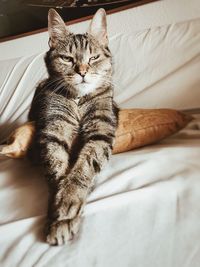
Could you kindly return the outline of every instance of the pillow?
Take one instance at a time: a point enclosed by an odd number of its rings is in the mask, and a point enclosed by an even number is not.
[[[124,152],[130,150],[150,144],[157,142],[175,133],[187,125],[192,119],[192,117],[181,112],[175,110],[169,109],[125,109],[120,111],[119,116],[119,125],[116,131],[116,137],[114,146],[113,150],[113,154]]]
[[[113,79],[115,84],[114,93],[116,103],[122,108],[162,108],[164,107],[174,109],[190,109],[200,107],[200,80],[199,76],[200,62],[199,58],[200,48],[200,19],[158,27],[152,27],[148,29],[140,31],[126,31],[113,37],[110,43],[110,48],[114,57],[114,64],[115,70]]]
[[[1,93],[0,110],[0,142],[4,141],[8,136],[13,129],[27,121],[27,116],[30,106],[35,90],[35,88],[39,81],[47,77],[46,70],[43,58],[45,54],[40,54],[27,57],[11,59],[2,61],[0,61],[0,89]]]
[[[187,125],[188,122],[192,120],[192,117],[182,113],[175,110],[165,109],[125,109],[119,111],[119,123],[118,127],[116,131],[116,136],[113,150],[113,154],[119,153],[123,152],[146,145],[154,143],[164,138],[173,134]],[[35,129],[34,122],[28,122],[15,130],[11,135],[8,140],[8,145],[3,147],[0,153],[9,157],[16,158],[24,157],[33,139]]]

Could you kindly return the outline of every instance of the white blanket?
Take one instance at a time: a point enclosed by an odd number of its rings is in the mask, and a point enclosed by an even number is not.
[[[99,176],[94,190],[89,197],[83,216],[82,227],[77,237],[64,247],[50,247],[45,243],[43,229],[45,221],[47,200],[47,187],[40,170],[33,166],[25,160],[16,160],[1,158],[0,166],[0,267],[27,267],[31,266],[44,267],[112,267],[200,267],[200,127],[200,115],[195,115],[196,119],[188,125],[186,129],[158,144],[113,156],[109,164]],[[200,108],[200,19],[194,18],[191,20],[181,21],[177,23],[160,26],[153,26],[149,29],[135,30],[113,35],[111,39],[110,46],[114,56],[115,68],[115,99],[121,107],[139,107],[144,108],[167,107],[182,109]],[[28,111],[36,83],[47,75],[43,61],[44,52],[28,56],[0,60],[0,141],[4,140],[12,129],[26,120]]]
[[[24,267],[33,266],[90,267],[94,266],[101,267],[108,267],[112,266],[121,267],[125,266],[154,267],[174,267],[179,266],[186,267],[198,267],[200,260],[199,242],[200,238],[200,161],[200,118],[189,125],[185,130],[161,143],[156,145],[113,156],[107,168],[101,173],[94,191],[90,195],[84,212],[82,228],[77,238],[67,245],[62,247],[49,247],[44,241],[42,232],[45,221],[47,198],[47,190],[46,185],[38,170],[21,160],[4,159],[0,164],[1,172],[0,208],[1,212],[0,243],[1,251],[0,266],[17,266]]]

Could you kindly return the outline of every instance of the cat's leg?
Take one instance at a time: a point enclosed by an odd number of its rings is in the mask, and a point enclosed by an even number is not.
[[[83,210],[84,206],[86,202],[86,198],[93,184],[93,180],[96,174],[100,171],[102,167],[107,161],[111,153],[111,148],[106,141],[102,140],[90,140],[83,148],[75,165],[63,183],[61,187],[57,191],[55,200],[56,206],[57,216],[51,222],[47,239],[48,243],[52,245],[61,245],[72,239],[79,229],[80,221],[80,216]]]
[[[105,120],[105,115],[103,116],[104,120],[99,119],[93,123],[85,123],[83,131],[84,135],[83,139],[84,143],[75,164],[60,188],[57,192],[56,199],[58,216],[52,223],[49,230],[48,242],[53,245],[66,243],[67,240],[72,238],[79,228],[80,216],[86,202],[86,198],[92,186],[95,175],[99,172],[110,157],[112,148],[116,126],[116,120],[110,124],[110,120]]]
[[[60,225],[56,242],[56,244],[62,244],[62,231],[65,231],[68,238],[71,234],[75,232],[75,221],[72,228],[66,228],[65,223],[59,224],[59,220],[60,221],[65,219],[65,214],[60,207],[60,193],[64,184],[66,184],[67,176],[68,171],[69,173],[70,161],[69,163],[70,158],[71,148],[73,143],[76,138],[78,130],[78,122],[75,120],[71,121],[70,117],[66,120],[57,116],[54,120],[46,124],[46,126],[37,133],[36,130],[36,147],[39,152],[41,164],[43,165],[49,189],[49,199],[47,219],[47,226],[46,228],[47,240],[50,244],[54,244],[51,238],[50,231],[50,226],[55,222]]]
[[[54,142],[49,141],[46,147],[46,155],[52,155],[46,157],[46,177],[48,182],[49,192],[48,211],[47,218],[46,229],[45,233],[47,237],[47,242],[52,245],[61,245],[71,238],[77,232],[79,223],[80,217],[73,218],[69,216],[66,216],[67,212],[71,208],[66,205],[67,204],[63,198],[70,196],[70,200],[74,197],[74,193],[72,187],[68,187],[68,192],[63,194],[63,190],[68,182],[68,176],[67,176],[69,164],[69,158],[68,151],[61,145],[59,145]],[[78,206],[80,204],[76,201]],[[75,201],[73,205],[76,205]]]
[[[50,168],[48,168],[48,173],[45,174],[48,178],[49,194],[48,217],[46,229],[47,241],[50,245],[62,245],[72,238],[77,232],[79,228],[80,220],[80,215],[81,209],[79,213],[77,211],[77,216],[70,216],[70,207],[68,204],[67,198],[74,202],[72,206],[76,206],[78,210],[82,202],[79,202],[77,190],[74,189],[71,182],[68,178],[67,172],[69,172],[68,167],[69,154],[66,152],[63,147],[58,147],[55,143],[48,142],[47,147],[49,153],[53,152],[50,162],[48,156],[48,164]]]
[[[52,203],[50,205],[56,212],[54,217],[50,216],[50,219],[47,226],[47,242],[51,245],[62,245],[66,243],[73,238],[76,233],[78,232],[81,220],[80,216],[82,211],[83,205],[85,201],[86,195],[83,195],[82,189],[78,190],[78,188],[72,183],[67,184],[67,182],[62,184],[61,187],[57,189],[57,191],[54,195],[54,199],[52,199]]]

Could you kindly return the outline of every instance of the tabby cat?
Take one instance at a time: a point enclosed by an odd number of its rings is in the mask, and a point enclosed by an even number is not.
[[[106,15],[104,9],[99,9],[92,19],[88,32],[84,34],[74,34],[69,32],[60,16],[54,9],[49,9],[48,19],[49,43],[50,48],[45,57],[45,61],[49,76],[38,85],[32,103],[28,119],[36,122],[36,133],[32,151],[37,151],[37,158],[43,167],[49,186],[49,201],[47,226],[46,230],[47,242],[51,245],[62,245],[72,238],[78,231],[80,224],[80,216],[86,201],[86,198],[92,187],[95,176],[110,158],[117,125],[118,109],[113,100],[112,69],[112,57],[109,49],[106,28]]]

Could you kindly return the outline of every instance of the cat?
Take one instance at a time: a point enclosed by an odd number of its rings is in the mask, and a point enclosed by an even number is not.
[[[81,215],[88,195],[93,185],[95,177],[101,170],[110,157],[115,136],[115,132],[118,122],[118,108],[113,99],[112,68],[112,56],[108,46],[108,40],[106,26],[106,14],[104,9],[99,9],[92,19],[88,32],[84,34],[73,34],[66,27],[63,20],[54,9],[50,9],[48,15],[49,49],[45,56],[45,61],[48,73],[48,78],[40,83],[37,87],[34,95],[29,113],[29,121],[35,121],[36,129],[34,144],[32,148],[37,154],[38,161],[43,167],[49,188],[49,197],[46,232],[46,240],[51,245],[62,245],[68,242],[78,231],[80,227]]]

